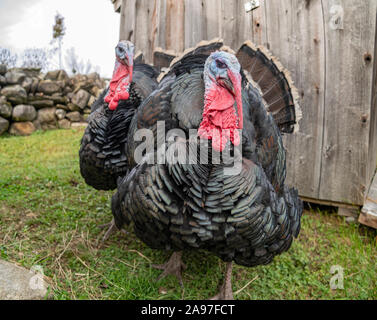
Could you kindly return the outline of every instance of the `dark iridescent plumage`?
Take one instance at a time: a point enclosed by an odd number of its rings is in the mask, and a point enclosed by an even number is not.
[[[134,64],[133,79],[130,88],[130,96],[128,100],[120,100],[118,107],[113,111],[108,109],[108,104],[103,102],[108,90],[107,88],[92,106],[92,111],[88,119],[88,125],[81,142],[80,153],[80,167],[81,173],[87,184],[99,190],[111,190],[117,188],[117,178],[128,173],[128,161],[125,151],[125,146],[127,142],[128,129],[135,112],[142,102],[157,86],[156,78],[158,74],[151,66],[144,64]]]

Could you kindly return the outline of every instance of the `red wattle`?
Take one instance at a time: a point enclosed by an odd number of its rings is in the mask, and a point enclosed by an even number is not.
[[[236,97],[225,88],[215,84],[206,91],[204,111],[203,112],[203,118],[198,131],[198,135],[202,138],[212,140],[212,146],[215,150],[220,152],[224,150],[227,142],[229,140],[237,147],[240,143],[240,137],[238,129],[242,129],[243,120],[242,111],[241,86],[240,81],[241,77],[233,76],[233,73],[231,78],[235,89]],[[237,102],[237,108],[238,118],[233,105]]]
[[[114,68],[113,76],[109,88],[109,92],[105,98],[104,101],[109,104],[109,109],[114,110],[117,108],[119,100],[127,100],[129,97],[129,86],[132,81],[132,76],[133,66],[127,66],[123,64],[116,60],[115,70]]]
[[[204,106],[203,119],[199,127],[198,134],[201,138],[212,140],[212,147],[217,151],[223,151],[229,139],[236,147],[240,144],[240,137],[238,132],[240,120],[242,116],[238,118],[234,109],[234,104],[237,100],[227,89],[214,84],[210,89],[206,91],[205,104]],[[242,103],[241,105],[241,111],[242,109]]]

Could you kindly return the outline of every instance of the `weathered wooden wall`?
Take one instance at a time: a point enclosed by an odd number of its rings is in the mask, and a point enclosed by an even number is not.
[[[123,0],[121,8],[121,23],[120,38],[132,40],[138,49],[144,52],[147,61],[151,62],[154,48],[172,49],[180,52],[202,40],[220,37],[235,50],[247,39],[267,47],[290,71],[300,93],[303,118],[300,124],[300,133],[285,136],[285,142],[288,152],[288,182],[298,187],[301,195],[311,199],[339,203],[361,205],[376,166],[377,148],[376,127],[377,123],[376,100],[377,85],[373,86],[373,76],[376,72],[375,56],[377,0],[261,0],[260,8],[248,13],[244,9],[245,0]]]

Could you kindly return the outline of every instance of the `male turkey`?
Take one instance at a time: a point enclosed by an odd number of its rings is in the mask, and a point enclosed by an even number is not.
[[[145,98],[156,88],[158,84],[156,79],[158,75],[157,71],[152,67],[146,64],[139,62],[134,62],[134,45],[129,41],[120,41],[115,49],[116,57],[115,66],[112,79],[109,86],[92,105],[92,110],[88,120],[88,126],[83,136],[79,153],[80,159],[80,171],[87,184],[98,190],[114,190],[117,186],[117,181],[118,177],[128,174],[127,158],[125,152],[125,146],[127,142],[127,136],[130,123],[137,109]]]
[[[141,105],[130,125],[127,148],[127,156],[132,169],[128,175],[119,180],[118,190],[113,199],[113,214],[118,228],[129,221],[133,222],[136,235],[151,248],[173,250],[173,254],[167,263],[156,267],[164,270],[159,278],[175,273],[182,285],[181,271],[185,267],[180,258],[183,250],[196,249],[207,249],[228,263],[224,284],[215,299],[232,299],[231,274],[232,262],[248,267],[271,263],[274,256],[288,250],[294,237],[298,236],[302,211],[302,203],[296,190],[285,187],[285,154],[279,129],[291,133],[296,125],[297,105],[293,96],[293,90],[284,71],[260,49],[245,44],[237,54],[244,68],[243,72],[235,55],[219,50],[223,42],[217,41],[201,44],[196,48],[184,53],[182,57],[173,60],[169,71],[163,76],[158,88]],[[164,145],[154,137],[154,149],[149,149],[141,160],[135,159],[141,145],[132,138],[141,129],[149,129],[155,134],[161,125],[158,121],[164,121],[166,133],[172,129],[182,129],[186,136],[181,135],[170,145]],[[226,160],[226,152],[240,157],[238,173],[234,174],[231,167],[237,165]],[[156,158],[166,149],[166,161],[156,163]],[[197,135],[187,138],[189,130],[198,129]],[[202,144],[209,145],[209,149],[202,154]],[[253,79],[258,89],[247,79]],[[195,156],[188,160],[191,151]]]

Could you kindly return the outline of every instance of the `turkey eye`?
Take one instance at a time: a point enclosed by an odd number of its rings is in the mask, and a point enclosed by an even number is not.
[[[223,69],[227,68],[227,65],[221,61],[220,60],[216,60],[216,64],[218,68]]]

